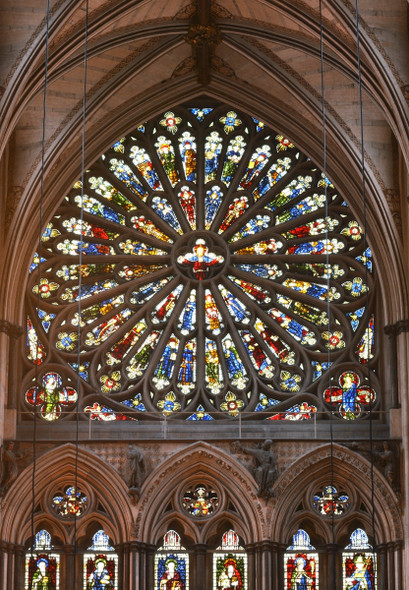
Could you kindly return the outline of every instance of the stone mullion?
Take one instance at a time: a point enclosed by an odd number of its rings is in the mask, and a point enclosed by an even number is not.
[[[206,560],[207,544],[197,544],[192,547],[194,552],[193,557],[190,561],[189,567],[192,574],[192,579],[190,582],[190,587],[196,590],[205,590],[212,586],[212,565],[208,568],[206,568]],[[210,575],[210,581],[206,578]]]

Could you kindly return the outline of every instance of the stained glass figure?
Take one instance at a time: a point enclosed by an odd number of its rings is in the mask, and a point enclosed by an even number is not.
[[[346,371],[341,374],[339,378],[339,387],[335,386],[331,386],[324,391],[323,396],[326,403],[336,408],[342,418],[349,420],[353,420],[359,417],[362,411],[362,406],[368,406],[374,403],[376,396],[375,390],[369,386],[360,384],[361,380],[357,373],[350,371]]]
[[[180,152],[186,180],[192,182],[196,182],[196,141],[189,131],[184,131],[179,139],[179,144]]]
[[[233,529],[225,533],[222,538],[222,544],[217,549],[213,555],[213,590],[247,590],[248,585],[247,576],[247,570],[248,566],[246,553],[240,545],[239,537]]]
[[[178,327],[183,335],[189,334],[194,328],[196,324],[196,291],[192,290],[189,296],[186,300],[183,312],[181,314],[179,321]]]
[[[239,389],[244,389],[248,381],[247,374],[234,342],[229,334],[222,341],[223,350],[225,361],[227,371],[232,384]]]
[[[93,542],[87,553],[84,554],[83,561],[83,590],[118,590],[118,555],[114,553],[114,549],[110,544],[108,536],[101,529],[92,538]]]
[[[283,412],[277,413],[267,419],[270,420],[284,420],[299,421],[308,420],[312,418],[313,414],[317,412],[317,407],[313,405],[308,404],[308,402],[302,402],[291,407]]]
[[[204,239],[197,239],[193,247],[193,252],[188,252],[183,256],[179,256],[177,260],[178,264],[184,267],[192,267],[193,275],[197,280],[203,280],[208,277],[210,267],[221,264],[224,260],[223,256],[215,254],[216,253],[210,251]]]
[[[206,191],[205,202],[205,229],[209,230],[222,202],[223,197],[223,193],[219,187],[215,185],[210,189]]]
[[[75,419],[77,396],[85,418],[101,422],[151,419],[152,410],[169,419],[192,420],[266,419],[299,421],[317,417],[317,406],[343,419],[357,419],[379,405],[375,329],[376,272],[362,228],[331,181],[292,141],[253,117],[228,105],[208,106],[178,106],[136,127],[130,135],[120,137],[61,199],[61,205],[44,225],[41,253],[35,252],[27,281],[27,336],[25,341],[22,410],[36,406],[44,420]],[[336,381],[342,373],[356,374],[363,383],[348,388],[346,377],[340,386]],[[40,381],[51,374],[60,374],[61,385]],[[77,373],[80,377],[78,391],[69,388]],[[21,420],[31,420],[31,412],[24,411]],[[360,377],[364,364],[367,377]],[[331,367],[332,383],[326,378]],[[279,401],[279,413],[272,411]]]
[[[310,544],[310,540],[308,534],[304,530],[300,529],[293,537],[292,545],[289,546],[284,556],[284,586],[285,590],[319,590],[319,559],[314,547]]]
[[[59,518],[69,518],[78,517],[82,515],[86,509],[88,504],[88,500],[85,494],[71,485],[66,487],[61,492],[56,493],[53,497],[51,506]]]
[[[210,487],[202,483],[200,483],[193,487],[189,487],[183,494],[182,506],[189,515],[199,518],[203,518],[212,515],[217,509],[219,505],[219,498],[217,492]]]
[[[184,286],[180,285],[168,294],[169,295],[158,304],[153,312],[152,311],[151,318],[153,323],[156,324],[164,322],[172,313],[173,309],[182,290]]]
[[[134,164],[150,188],[154,190],[164,190],[161,184],[157,173],[150,158],[146,152],[145,149],[135,145],[131,147],[130,155]]]
[[[205,320],[207,328],[215,335],[219,334],[224,326],[220,312],[216,305],[214,299],[210,290],[205,290]]]
[[[222,182],[224,182],[226,186],[229,186],[234,177],[241,159],[244,153],[244,150],[246,146],[246,143],[243,136],[235,136],[230,142],[227,148],[225,159],[222,170],[221,178]]]
[[[174,366],[176,361],[179,341],[173,334],[166,344],[159,362],[155,370],[153,379],[158,389],[162,389],[169,384],[173,373]]]
[[[217,172],[219,167],[220,157],[223,145],[221,135],[216,131],[212,131],[208,137],[207,135],[206,142],[204,147],[205,165],[205,183],[215,180],[217,176]]]
[[[117,412],[116,412],[111,408],[104,406],[100,405],[98,402],[94,402],[93,405],[85,406],[84,410],[85,414],[89,414],[89,419],[93,421],[106,422],[117,421],[132,420],[136,419]]]
[[[185,549],[181,544],[180,537],[175,531],[171,530],[164,535],[163,544],[157,551],[155,555],[154,570],[154,586],[155,590],[189,590],[189,556]]]
[[[344,492],[339,493],[335,487],[331,485],[326,485],[323,490],[316,493],[313,497],[313,506],[318,512],[320,514],[324,516],[340,516],[344,514],[349,507],[349,496]]]
[[[60,555],[52,551],[51,535],[44,529],[35,534],[34,543],[31,552],[27,552],[25,558],[25,590],[42,590],[43,588],[47,590],[59,590],[60,586]]]
[[[26,402],[31,406],[39,406],[40,416],[45,420],[50,421],[54,421],[60,418],[62,412],[75,404],[78,397],[77,391],[73,388],[69,386],[63,386],[63,382],[61,376],[55,372],[49,372],[44,374],[41,380],[42,389],[34,386],[27,390],[25,396]]]
[[[178,388],[182,393],[186,394],[195,388],[196,376],[196,340],[188,340],[185,344],[179,369],[178,378]]]
[[[159,136],[155,145],[159,158],[166,174],[168,177],[172,187],[179,181],[179,175],[177,169],[174,149],[171,141],[163,136]]]
[[[374,343],[375,339],[374,330],[374,316],[372,316],[364,333],[360,341],[356,352],[358,356],[360,363],[367,364],[369,360],[374,357]]]
[[[377,587],[376,582],[376,557],[368,541],[368,537],[364,530],[358,528],[351,534],[350,543],[345,549],[342,555],[343,567],[343,590],[361,589],[364,590],[373,590]]]
[[[195,193],[190,187],[186,186],[182,186],[178,194],[180,203],[188,221],[191,229],[196,229],[196,198]]]
[[[34,328],[33,324],[29,318],[27,318],[27,336],[26,343],[27,357],[33,364],[37,365],[41,365],[47,353],[43,344],[39,341],[36,329]]]
[[[212,340],[206,338],[205,348],[205,378],[207,386],[211,393],[216,394],[220,392],[223,386],[222,372],[216,343]]]

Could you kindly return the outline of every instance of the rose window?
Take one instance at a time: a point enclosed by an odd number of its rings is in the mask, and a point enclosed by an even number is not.
[[[154,413],[185,420],[212,420],[242,417],[278,420],[305,420],[319,412],[332,411],[341,419],[356,419],[376,405],[375,352],[374,284],[372,256],[360,226],[335,186],[293,143],[258,120],[227,106],[179,108],[161,115],[121,138],[84,174],[84,187],[78,181],[65,197],[45,229],[30,269],[27,297],[27,323],[25,409],[41,404],[40,416],[48,421],[70,419],[78,406],[82,417],[100,421],[146,419]],[[50,394],[48,381],[58,368],[59,381]]]

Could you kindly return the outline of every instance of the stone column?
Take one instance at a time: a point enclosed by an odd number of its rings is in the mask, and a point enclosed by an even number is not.
[[[15,587],[19,589],[24,587],[24,563],[25,547],[21,545],[16,545],[14,548],[14,564],[15,562],[14,569],[14,579]]]
[[[156,546],[152,545],[146,545],[145,571],[141,573],[144,580],[144,584],[141,588],[141,590],[151,590],[154,586],[154,558],[156,550]]]
[[[129,578],[130,582],[129,587],[130,590],[139,590],[140,586],[140,545],[137,541],[133,541],[129,543],[129,555],[128,559],[129,565]]]
[[[255,544],[246,544],[245,548],[247,555],[247,563],[248,585],[248,590],[256,590],[255,573]]]
[[[261,547],[261,552],[262,558],[261,563],[262,569],[262,573],[264,584],[262,582],[262,589],[269,590],[273,588],[272,581],[272,549],[271,542],[265,540],[260,543]]]
[[[8,544],[4,541],[0,541],[0,587],[3,588],[7,588],[7,582],[6,577],[7,571],[6,566],[7,568],[7,546]]]
[[[387,552],[388,574],[388,579],[387,590],[399,590],[395,585],[395,566],[394,543],[388,543],[386,547],[387,547]]]
[[[402,545],[403,545],[401,541],[397,541],[394,543],[395,555],[395,582],[396,590],[403,590],[402,573]]]
[[[398,400],[398,375],[397,352],[397,347],[398,323],[388,325],[384,327],[384,333],[388,336],[389,344],[389,379],[388,379],[390,391],[390,407],[395,408],[399,407]]]
[[[338,590],[340,577],[339,574],[339,569],[338,562],[337,558],[338,546],[334,544],[327,544],[325,547],[324,552],[319,551],[319,572],[322,572],[321,563],[323,560],[325,554],[326,558],[326,564],[327,568],[326,578],[328,581],[328,588],[333,588],[334,590]]]
[[[63,559],[62,568],[60,579],[60,586],[62,581],[66,582],[62,586],[63,590],[74,590],[76,586],[75,576],[78,569],[78,564],[75,563],[76,555],[74,545],[70,544],[66,544],[68,545],[63,545],[62,550],[63,554],[62,555]],[[81,573],[82,571],[82,561],[81,563]]]
[[[8,542],[7,547],[7,584],[6,588],[13,588],[15,587],[14,582],[14,571],[15,567],[14,552],[14,544]]]
[[[387,548],[386,544],[378,545],[377,562],[377,584],[378,590],[385,590],[388,588],[387,575]]]
[[[10,424],[13,416],[8,416],[7,423],[5,420],[5,412],[6,408],[16,408],[16,394],[19,390],[18,369],[18,364],[20,361],[20,354],[16,352],[16,341],[22,334],[24,330],[20,327],[12,324],[6,320],[0,320],[0,347],[2,354],[0,360],[0,423],[1,427],[0,434],[0,444],[5,437],[15,439],[15,424]],[[4,432],[7,425],[8,431]],[[15,423],[15,411],[13,417]]]
[[[283,576],[280,577],[282,567],[280,567],[279,558],[280,560],[279,553],[280,547],[278,543],[272,542],[271,545],[271,572],[272,570],[271,587],[272,589],[277,588],[281,588],[283,583]]]
[[[118,578],[118,588],[130,588],[129,569],[129,564],[128,560],[129,552],[129,547],[127,543],[125,543],[115,546],[116,551],[118,555],[118,572],[115,573]]]
[[[195,583],[191,583],[191,587],[197,590],[207,590],[207,588],[212,587],[212,564],[208,569],[206,566],[206,562],[207,544],[195,544],[193,548],[194,553],[190,555],[189,564],[190,571],[192,574],[192,579]],[[210,573],[210,580],[206,579]]]

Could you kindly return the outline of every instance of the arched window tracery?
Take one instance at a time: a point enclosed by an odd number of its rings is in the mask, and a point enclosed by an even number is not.
[[[76,404],[92,421],[142,420],[152,413],[191,421],[246,417],[276,420],[305,420],[326,409],[347,420],[357,419],[377,403],[377,378],[371,369],[375,362],[374,274],[371,252],[364,239],[362,229],[331,181],[291,142],[256,119],[223,105],[210,108],[180,107],[155,118],[116,142],[85,174],[84,188],[77,182],[43,232],[40,251],[34,257],[28,286],[26,363],[31,369],[25,382],[25,410],[37,406],[41,417],[49,422],[71,417]]]

